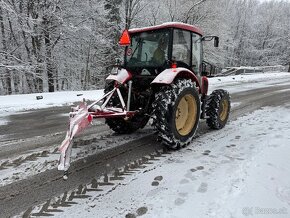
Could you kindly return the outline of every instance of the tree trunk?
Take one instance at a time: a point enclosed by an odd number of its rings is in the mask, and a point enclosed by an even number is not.
[[[3,11],[1,5],[0,8],[0,26],[2,38],[2,43],[4,54],[5,52],[4,58],[7,64],[8,61],[7,50],[6,38],[5,29],[3,15]],[[10,74],[8,69],[5,69],[6,84],[6,88],[7,92],[6,94],[12,94],[11,79]]]
[[[0,95],[4,95],[5,93],[5,91],[3,85],[3,81],[4,80],[0,79]]]
[[[43,27],[44,37],[45,53],[45,57],[46,69],[48,81],[48,91],[51,92],[58,90],[58,86],[57,69],[55,69],[55,67],[52,53],[53,49],[52,35],[54,30],[55,29],[51,29],[51,26],[53,21],[47,18],[46,15],[42,18],[43,20]]]
[[[28,62],[31,64],[32,64],[31,53],[31,51],[28,44],[29,44],[28,42],[29,40],[24,28],[23,18],[19,16],[17,19],[18,24],[19,22],[20,29],[20,33],[19,33],[22,38],[26,53]],[[23,87],[24,93],[29,93],[33,92],[33,87],[32,80],[33,82],[33,77],[31,74],[27,73],[24,72],[23,79],[25,79],[25,81],[23,81]],[[24,13],[23,6],[23,0],[20,0],[19,3],[18,7],[19,9],[19,14],[23,14]],[[10,1],[12,2],[14,10],[16,11],[18,10],[14,0]]]
[[[91,81],[90,69],[89,69],[91,50],[91,45],[92,39],[90,39],[88,47],[88,52],[86,62],[85,74],[84,85],[84,89],[88,89],[90,81]]]

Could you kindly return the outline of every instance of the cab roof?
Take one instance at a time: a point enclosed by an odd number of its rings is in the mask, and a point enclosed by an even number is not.
[[[196,27],[196,26],[183,23],[179,22],[167,22],[169,23],[164,23],[160,25],[152,26],[148,27],[140,28],[129,29],[129,33],[136,33],[148,31],[163,29],[168,28],[176,28],[190,31],[198,34],[202,36],[203,34],[200,28]]]

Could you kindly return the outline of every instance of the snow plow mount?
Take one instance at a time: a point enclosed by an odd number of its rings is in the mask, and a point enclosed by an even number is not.
[[[105,118],[120,117],[129,118],[133,116],[135,116],[133,115],[139,111],[129,111],[130,107],[131,88],[129,88],[129,90],[127,106],[125,104],[124,99],[117,85],[111,91],[107,93],[100,99],[94,102],[88,106],[88,110],[92,117],[95,118]],[[121,108],[111,107],[107,107],[107,105],[110,100],[116,91],[117,94],[121,104]],[[103,101],[104,101],[101,105],[99,104]]]
[[[88,106],[85,100],[85,98],[81,104],[75,107],[72,107],[72,110],[69,114],[69,127],[67,131],[66,136],[59,148],[60,153],[60,157],[58,165],[58,170],[64,171],[63,179],[67,179],[68,172],[67,172],[70,166],[70,159],[72,150],[73,138],[89,126],[94,118],[109,118],[122,117],[127,120],[134,116],[138,111],[129,111],[130,107],[130,103],[132,82],[129,80],[129,88],[127,106],[119,89],[118,83],[116,83],[113,89],[104,95],[99,99]],[[116,92],[121,104],[121,107],[107,107],[110,100]]]

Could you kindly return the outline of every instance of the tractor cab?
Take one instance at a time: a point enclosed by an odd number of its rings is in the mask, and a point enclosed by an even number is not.
[[[124,68],[133,73],[133,75],[150,76],[156,77],[156,75],[166,69],[174,67],[183,67],[193,72],[194,74],[199,75],[201,70],[202,56],[202,33],[198,28],[191,25],[180,23],[166,23],[161,25],[152,27],[132,29],[127,32],[124,32],[120,39],[120,44],[125,45]],[[127,41],[123,39],[127,36]]]

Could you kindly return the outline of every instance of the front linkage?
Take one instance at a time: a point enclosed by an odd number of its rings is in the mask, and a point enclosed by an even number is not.
[[[138,111],[130,111],[130,101],[131,95],[132,83],[133,82],[129,81],[129,88],[127,105],[125,105],[124,99],[121,93],[119,88],[120,82],[126,82],[127,80],[122,81],[117,77],[111,75],[107,78],[116,80],[114,88],[110,91],[106,93],[98,100],[94,102],[89,105],[86,104],[85,99],[78,107],[72,107],[72,112],[69,113],[69,127],[64,140],[59,148],[60,154],[61,152],[58,166],[58,170],[64,171],[65,177],[70,166],[70,161],[72,146],[73,138],[81,132],[92,123],[93,118],[114,118],[121,117],[125,119],[128,119],[134,116]],[[107,107],[107,106],[113,95],[117,95],[122,107]],[[126,70],[128,78],[130,78],[129,74]]]

